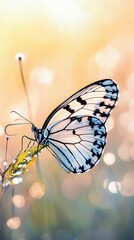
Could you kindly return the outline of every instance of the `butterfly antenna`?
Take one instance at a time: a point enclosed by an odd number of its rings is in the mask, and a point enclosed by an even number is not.
[[[29,120],[16,111],[11,111],[11,113],[14,113],[20,117],[25,120],[32,125],[34,124]]]
[[[24,123],[26,122],[22,123],[13,123],[6,125],[5,130],[6,135],[9,136],[14,136],[18,134],[10,134],[7,132],[7,128],[11,126],[15,126],[20,125],[29,124],[33,125],[33,123],[31,121],[24,117],[22,115],[15,111],[11,111],[11,113],[14,113],[26,121],[28,122]]]
[[[9,128],[11,126],[15,126],[27,124],[32,124],[28,122],[29,123],[15,123],[6,125],[6,126],[4,130],[6,135],[9,136],[16,136],[18,134],[10,134],[7,132],[7,128]]]
[[[22,65],[22,61],[24,61],[24,55],[22,54],[17,54],[16,56],[16,60],[18,60],[19,64],[19,68],[22,81],[26,97],[28,108],[30,120],[32,116],[31,111],[31,106],[29,97],[28,92],[26,85],[26,83],[25,79]]]

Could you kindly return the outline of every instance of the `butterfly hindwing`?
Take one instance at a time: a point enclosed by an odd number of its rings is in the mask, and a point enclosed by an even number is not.
[[[106,129],[104,125],[101,121],[94,117],[84,116],[78,116],[76,117],[68,118],[60,121],[57,123],[49,126],[48,129],[47,146],[54,156],[55,156],[59,163],[67,172],[80,173],[84,172],[92,168],[98,161],[101,155],[106,142]]]
[[[118,98],[118,89],[117,85],[113,80],[109,79],[104,79],[91,84],[85,87],[74,94],[61,104],[55,109],[52,112],[48,117],[45,122],[42,128],[42,129],[46,129],[47,125],[63,119],[72,117],[79,116],[87,115],[95,117],[99,120],[104,123],[106,122],[112,110],[113,109]]]

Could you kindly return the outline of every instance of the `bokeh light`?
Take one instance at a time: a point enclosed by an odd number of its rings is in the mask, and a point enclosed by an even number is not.
[[[104,159],[104,161],[107,165],[111,165],[114,164],[115,160],[115,155],[112,153],[108,153],[104,154],[103,161]]]
[[[3,163],[4,166],[6,167],[8,164],[7,160],[4,160]]]
[[[14,183],[12,184],[18,184],[22,182],[23,180],[23,178],[19,177],[15,177],[12,182]],[[18,173],[19,175],[19,170]]]
[[[105,179],[103,183],[104,190],[105,189],[107,189],[109,181],[107,180],[109,179]]]
[[[38,182],[33,183],[29,190],[29,194],[32,195],[30,196],[36,199],[39,199],[43,197],[45,193],[45,188],[44,184],[41,184],[43,183],[36,181]]]
[[[15,206],[19,208],[20,208],[24,207],[25,203],[25,199],[24,196],[20,195],[16,195],[14,196],[13,196],[12,200]]]
[[[96,61],[99,66],[103,68],[110,69],[116,67],[119,61],[120,56],[119,51],[118,49],[114,48],[115,47],[108,45],[110,46],[107,46],[102,50],[96,54]]]
[[[115,194],[119,192],[121,188],[120,182],[114,181],[113,181],[109,183],[108,188],[111,193]]]
[[[7,220],[7,225],[10,229],[15,230],[19,228],[21,224],[21,221],[19,217],[13,217]]]
[[[41,68],[37,68],[32,71],[30,76],[30,80],[35,83],[40,84],[46,84],[51,83],[53,79],[53,75],[54,75],[52,71],[53,70],[43,68],[39,67]]]
[[[127,196],[129,197],[134,196],[134,171],[130,172],[129,172],[125,174],[121,182],[121,193],[123,196]]]

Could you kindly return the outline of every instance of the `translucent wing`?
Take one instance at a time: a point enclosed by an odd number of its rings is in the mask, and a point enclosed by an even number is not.
[[[60,121],[63,119],[70,118],[68,117],[82,116],[86,115],[95,117],[102,122],[105,123],[115,105],[116,102],[118,98],[118,89],[117,85],[113,80],[109,79],[104,79],[91,84],[87,86],[80,90],[70,97],[55,109],[52,112],[48,117],[45,122],[42,128],[42,130],[46,128],[48,124],[51,124],[55,122]]]
[[[67,172],[80,173],[84,172],[92,168],[98,161],[101,155],[105,145],[106,141],[106,132],[105,123],[109,117],[110,113],[114,107],[118,98],[118,89],[117,85],[113,80],[109,79],[104,79],[91,84],[87,86],[80,90],[70,97],[55,109],[52,112],[48,117],[43,125],[42,129],[35,129],[34,132],[35,138],[40,145],[45,145],[57,159],[59,163]]]
[[[84,172],[92,168],[98,161],[101,155],[106,142],[106,130],[104,125],[101,121],[94,117],[86,116],[78,116],[76,117],[71,117],[49,126],[46,130],[49,133],[47,137],[46,142],[47,146],[54,156],[55,156],[59,163],[67,172],[80,173]]]

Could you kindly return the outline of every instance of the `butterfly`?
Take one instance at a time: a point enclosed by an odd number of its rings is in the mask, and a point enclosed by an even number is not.
[[[38,145],[42,145],[47,147],[49,151],[53,154],[62,168],[67,172],[78,173],[82,173],[87,171],[93,168],[98,162],[102,154],[106,141],[107,133],[105,125],[106,122],[117,101],[119,92],[117,84],[113,80],[109,79],[104,79],[93,83],[83,88],[71,96],[52,111],[44,123],[42,128],[38,129],[33,123],[32,126],[32,131],[34,134],[34,141],[37,141]]]

